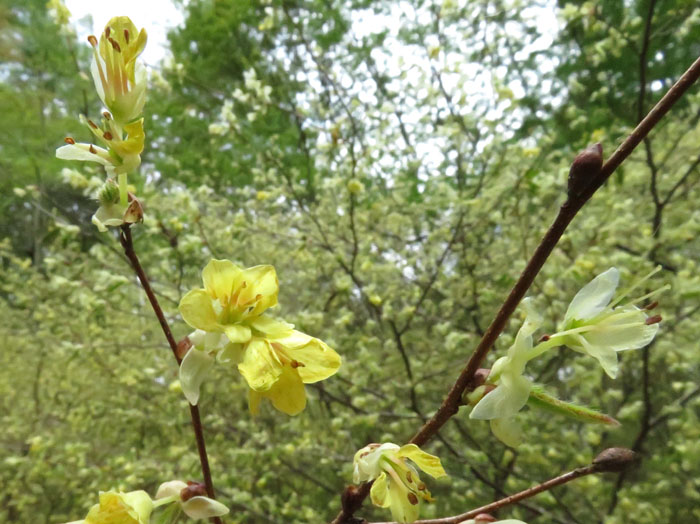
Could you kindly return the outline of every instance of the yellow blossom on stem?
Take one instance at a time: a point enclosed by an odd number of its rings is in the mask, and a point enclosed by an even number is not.
[[[268,398],[275,408],[290,415],[298,414],[307,405],[304,384],[318,382],[334,374],[340,366],[340,356],[323,341],[295,330],[292,325],[263,314],[268,308],[277,305],[278,285],[276,273],[272,266],[264,265],[241,269],[228,260],[211,260],[202,273],[204,288],[190,291],[181,300],[179,309],[184,321],[197,330],[190,336],[193,346],[183,358],[179,376],[183,391],[190,404],[198,403],[201,385],[213,366],[215,359],[222,363],[235,364],[249,386],[249,406],[251,413],[257,414],[262,398]]]
[[[140,117],[145,103],[146,91],[146,71],[142,64],[136,60],[146,45],[147,35],[144,29],[139,30],[127,16],[113,17],[107,24],[98,42],[96,37],[92,36],[88,39],[93,48],[93,61],[91,71],[96,88],[101,100],[112,114],[115,121],[120,125],[125,125]]]
[[[364,481],[374,481],[370,493],[373,504],[384,508],[389,507],[394,521],[408,523],[418,520],[421,502],[433,500],[425,484],[421,481],[417,469],[405,460],[409,459],[423,471],[436,479],[446,475],[439,458],[423,451],[413,443],[400,447],[394,443],[374,444],[362,448],[355,454],[353,479],[356,483]]]
[[[68,524],[148,524],[153,507],[153,503],[148,494],[144,491],[133,491],[128,493],[109,491],[107,492],[101,492],[99,496],[99,503],[93,506],[89,511],[85,519],[81,521],[77,521]]]

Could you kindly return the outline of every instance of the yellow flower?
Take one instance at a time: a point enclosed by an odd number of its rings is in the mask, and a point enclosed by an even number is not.
[[[425,472],[435,479],[446,475],[439,458],[423,451],[413,443],[400,447],[392,442],[383,444],[371,444],[361,449],[355,455],[353,481],[358,482],[374,480],[370,493],[372,503],[382,508],[390,507],[394,521],[405,523],[410,523],[418,519],[421,501],[433,501],[425,484],[421,481],[417,469],[405,461],[409,459]]]
[[[111,491],[106,492],[101,492],[99,496],[99,503],[92,507],[83,521],[77,521],[71,524],[148,524],[153,507],[152,501],[148,494],[144,491],[135,491],[127,493]]]
[[[191,290],[181,300],[179,310],[184,320],[192,327],[207,332],[216,332],[225,333],[231,343],[247,343],[252,337],[250,322],[261,315],[266,309],[277,304],[278,284],[276,273],[271,265],[261,265],[243,270],[228,260],[213,260],[209,261],[202,274],[204,289]]]
[[[146,89],[146,70],[136,59],[146,45],[147,35],[144,29],[138,30],[128,17],[122,16],[112,18],[105,27],[98,44],[96,37],[88,37],[94,51],[91,71],[98,94],[119,125],[130,123],[141,115],[145,103]]]
[[[320,381],[334,374],[340,366],[341,358],[334,350],[320,340],[295,330],[291,324],[262,315],[268,308],[277,304],[278,284],[274,267],[267,265],[241,269],[228,260],[211,260],[203,270],[204,289],[196,289],[186,294],[180,302],[179,310],[186,322],[197,330],[190,337],[193,345],[182,361],[179,376],[185,396],[192,405],[198,402],[201,385],[214,364],[214,358],[223,363],[236,364],[249,386],[249,406],[251,413],[257,414],[262,397],[269,399],[275,408],[290,415],[298,414],[307,405],[304,384]]]

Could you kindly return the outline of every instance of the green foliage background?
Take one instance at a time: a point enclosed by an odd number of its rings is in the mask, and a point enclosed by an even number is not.
[[[247,413],[245,383],[234,370],[219,368],[206,384],[201,404],[215,484],[232,512],[227,522],[323,522],[338,512],[340,491],[350,481],[353,452],[371,441],[405,442],[437,407],[565,197],[567,167],[578,149],[599,140],[608,155],[700,52],[700,7],[688,0],[527,3],[520,1],[208,1],[188,2],[185,23],[170,33],[173,58],[152,68],[146,126],[148,139],[137,187],[147,206],[145,224],[134,228],[136,248],[179,338],[189,331],[176,312],[180,296],[199,283],[200,270],[211,257],[230,258],[240,265],[275,264],[280,280],[280,316],[332,345],[345,359],[337,376],[307,389],[311,402],[300,416],[290,418],[267,407],[256,420]],[[154,490],[165,479],[199,479],[199,465],[174,362],[148,304],[113,234],[98,234],[89,219],[103,174],[84,165],[67,166],[53,157],[64,135],[87,139],[76,118],[100,108],[88,77],[87,47],[38,0],[0,3],[0,314],[0,478],[0,522],[60,523],[82,517],[100,489]],[[529,292],[548,319],[543,332],[555,330],[575,292],[600,271],[617,265],[626,284],[661,264],[665,270],[650,285],[672,284],[658,308],[665,321],[650,348],[623,353],[620,378],[611,382],[593,360],[563,349],[536,360],[527,371],[563,398],[594,406],[618,418],[623,426],[611,431],[525,410],[519,414],[527,438],[517,450],[506,448],[463,409],[426,449],[442,458],[450,478],[430,483],[436,502],[425,507],[423,517],[453,515],[586,463],[607,446],[635,447],[644,460],[625,476],[591,476],[498,514],[531,522],[602,523],[694,522],[700,519],[698,467],[700,461],[699,274],[700,91],[695,86],[576,219]],[[505,351],[520,323],[516,317],[490,357],[490,363]],[[541,17],[554,11],[560,27],[552,39]],[[388,515],[366,503],[362,516],[383,521]],[[349,181],[360,181],[364,191],[350,193]]]

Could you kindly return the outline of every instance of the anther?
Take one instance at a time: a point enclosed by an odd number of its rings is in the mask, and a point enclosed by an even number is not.
[[[538,343],[545,342],[549,340],[550,340],[551,337],[549,335],[545,334],[539,339]]]
[[[106,28],[105,26],[105,30],[104,32],[106,37],[109,38],[109,37],[111,33],[111,27],[107,26]]]
[[[93,154],[97,154],[96,150],[95,149],[91,143],[89,147],[89,152]]]
[[[406,473],[406,478],[409,483],[411,483],[413,482],[411,473],[412,472],[408,471]]]
[[[108,37],[108,40],[112,46],[117,52],[121,52],[121,50],[119,44],[113,39]]]
[[[71,137],[67,137],[64,139],[65,143],[72,145],[75,144],[75,140]]]
[[[126,29],[124,29],[124,37],[127,44],[129,43],[129,31]]]
[[[659,301],[654,301],[644,307],[645,310],[650,311],[657,307],[659,303],[657,302]]]
[[[108,141],[113,139],[113,135],[108,131],[107,131],[103,133],[103,138]]]
[[[662,319],[661,315],[656,315],[649,317],[645,320],[645,324],[647,325],[651,325],[656,324],[662,321]]]
[[[93,35],[89,35],[88,38],[89,43],[94,47],[97,47],[98,43],[97,38]]]
[[[105,119],[109,120],[113,117],[112,116],[109,112],[106,111],[101,114],[105,117]]]
[[[94,129],[96,129],[99,127],[91,120],[87,120],[88,124]]]
[[[305,367],[305,364],[302,363],[297,361],[298,360],[292,360],[290,364],[293,369],[295,369],[299,367]]]
[[[418,500],[417,496],[413,493],[408,493],[407,497],[409,502],[413,505],[417,505],[419,501]]]

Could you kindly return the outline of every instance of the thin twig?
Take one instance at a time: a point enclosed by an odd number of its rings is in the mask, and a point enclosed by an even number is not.
[[[172,334],[171,330],[158,301],[152,289],[148,278],[135,252],[129,224],[124,224],[121,228],[120,240],[126,256],[129,260],[142,285],[171,349],[178,366],[181,364],[181,359],[178,355],[177,344]],[[215,494],[208,459],[201,421],[198,406],[190,404],[190,413],[194,432],[204,481],[208,497],[215,500]],[[224,524],[220,517],[212,517],[211,521],[216,524]]]
[[[538,494],[582,477],[595,473],[599,471],[595,465],[590,465],[578,468],[515,494],[496,501],[481,507],[474,509],[462,514],[448,517],[433,519],[419,520],[414,524],[457,524],[483,513],[490,513]],[[384,522],[375,524],[396,524],[394,523]]]

